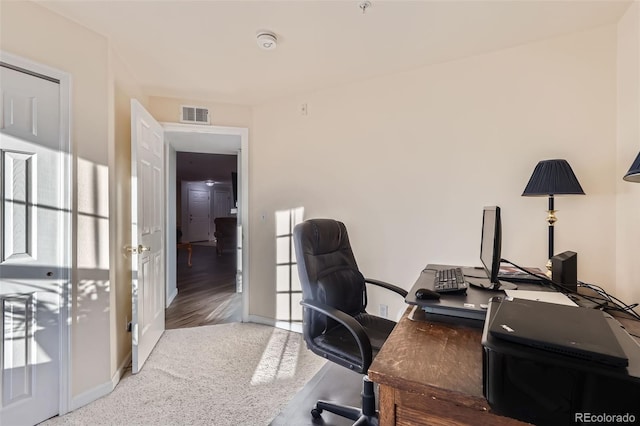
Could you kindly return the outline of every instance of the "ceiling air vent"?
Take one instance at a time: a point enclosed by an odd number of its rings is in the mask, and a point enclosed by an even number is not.
[[[209,110],[203,107],[187,106],[183,105],[181,108],[181,122],[189,123],[202,124],[210,124]]]

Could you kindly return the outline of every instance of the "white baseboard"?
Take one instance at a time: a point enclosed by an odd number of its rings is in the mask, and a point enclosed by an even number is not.
[[[169,307],[175,298],[177,296],[178,292],[177,288],[173,288],[171,293],[168,295],[166,307]]]
[[[254,315],[250,315],[247,322],[250,322],[267,325],[295,332],[302,333],[302,323],[292,323],[284,321],[277,321],[273,319]]]
[[[131,353],[129,353],[114,374],[110,381],[106,382],[80,394],[72,398],[70,406],[70,412],[84,406],[112,392],[124,374],[131,361]]]
[[[297,322],[291,323],[293,322],[281,321],[276,321],[275,326],[275,327],[286,330],[299,333],[302,334],[303,330],[302,329],[302,323]]]
[[[131,363],[132,358],[132,354],[133,353],[129,352],[112,377],[111,381],[112,385],[112,391],[116,386],[125,373],[127,369]]]
[[[76,396],[72,397],[70,411],[73,411],[90,403],[100,398],[109,394],[113,389],[112,380],[95,387],[80,394]]]
[[[255,315],[249,315],[248,320],[248,322],[267,325],[271,326],[275,326],[275,320],[273,319]]]

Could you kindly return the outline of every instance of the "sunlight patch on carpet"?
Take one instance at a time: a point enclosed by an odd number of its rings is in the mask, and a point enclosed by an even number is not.
[[[256,426],[269,424],[304,385],[313,377],[326,361],[305,348],[300,334],[254,323],[229,323],[225,324],[170,330],[165,331],[139,374],[133,375],[128,371],[111,393],[69,413],[46,421],[42,426],[146,426],[157,425],[177,426],[181,425]]]
[[[251,380],[251,385],[258,385],[276,382],[278,380],[289,379],[294,377],[298,361],[298,353],[302,337],[298,334],[276,329],[275,328],[258,364]]]
[[[229,317],[232,312],[236,309],[235,307],[237,300],[231,296],[234,294],[230,291],[230,296],[225,300],[221,301],[206,317],[206,322],[216,318],[225,318]]]

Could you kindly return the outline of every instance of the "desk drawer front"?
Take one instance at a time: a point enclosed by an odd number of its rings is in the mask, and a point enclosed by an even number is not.
[[[487,411],[485,407],[478,406],[477,401],[473,400],[466,403],[461,403],[439,398],[432,395],[427,395],[411,392],[396,390],[395,395],[395,424],[399,426],[410,426],[471,425],[475,426],[484,425],[503,425],[522,424],[521,422],[508,418],[496,415]]]

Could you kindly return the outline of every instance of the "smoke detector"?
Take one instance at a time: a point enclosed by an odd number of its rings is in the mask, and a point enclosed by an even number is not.
[[[265,50],[274,50],[277,46],[277,39],[276,35],[270,32],[261,32],[257,34],[257,43],[259,47]]]

